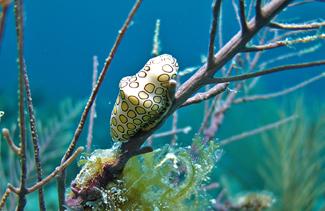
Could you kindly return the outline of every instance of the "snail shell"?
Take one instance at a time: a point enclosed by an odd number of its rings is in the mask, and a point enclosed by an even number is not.
[[[119,93],[112,112],[110,122],[110,127],[111,137],[116,141],[126,142],[139,131],[145,131],[155,127],[169,110],[171,106],[174,96],[176,83],[175,80],[178,69],[178,65],[176,59],[166,53],[149,60],[141,70],[133,76],[129,76],[122,78],[119,84]]]

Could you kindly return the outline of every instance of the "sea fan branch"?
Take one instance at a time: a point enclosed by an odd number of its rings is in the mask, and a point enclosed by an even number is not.
[[[325,77],[325,73],[323,73],[319,75],[311,78],[300,83],[296,85],[277,92],[266,94],[255,95],[242,97],[243,98],[239,98],[234,101],[234,104],[238,104],[241,103],[254,101],[261,100],[273,99],[273,98],[285,95],[295,91],[299,89],[303,88],[308,85],[312,83]]]
[[[235,76],[220,78],[214,78],[209,80],[208,83],[222,83],[226,82],[235,81],[244,80],[261,76],[282,71],[292,70],[305,68],[323,65],[325,65],[325,60],[321,60],[317,61],[302,63],[288,65],[280,66],[256,72],[244,74],[239,75]]]
[[[207,65],[208,69],[214,62],[214,56],[215,40],[218,24],[220,13],[221,4],[222,0],[214,0],[212,8],[212,22],[210,28],[210,34],[209,47]]]

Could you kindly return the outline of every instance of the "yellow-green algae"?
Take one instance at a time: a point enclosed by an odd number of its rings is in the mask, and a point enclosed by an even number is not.
[[[120,177],[115,181],[110,183],[104,188],[99,188],[102,197],[96,201],[88,202],[83,202],[85,206],[93,210],[189,210],[200,210],[209,208],[209,198],[202,188],[202,187],[209,179],[208,175],[215,165],[219,154],[215,153],[219,151],[218,145],[211,141],[204,145],[201,139],[197,137],[193,140],[192,147],[184,148],[180,147],[174,148],[167,146],[148,153],[131,158],[127,163]],[[100,172],[97,168],[103,165],[98,165],[98,159],[101,161],[106,160],[110,160],[108,157],[113,155],[109,152],[107,157],[104,152],[99,154],[105,158],[97,158],[94,164],[94,153],[92,161],[87,161],[84,167],[90,168],[94,167],[96,172]]]

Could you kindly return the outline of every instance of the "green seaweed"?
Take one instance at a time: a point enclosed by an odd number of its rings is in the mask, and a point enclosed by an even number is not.
[[[219,154],[218,145],[212,141],[204,145],[201,138],[195,136],[191,147],[186,148],[182,147],[173,148],[167,145],[152,152],[133,157],[127,163],[120,177],[114,181],[108,184],[105,188],[99,187],[101,197],[94,202],[84,201],[82,206],[96,210],[176,210],[201,210],[209,207],[209,197],[202,188],[203,184],[209,181],[208,175],[215,165]],[[93,160],[100,161],[115,160],[111,153],[97,153],[97,149],[84,165],[79,174],[75,180],[79,188],[85,188],[86,183],[81,181],[80,176],[86,172],[96,172],[100,175],[102,171],[98,170],[98,166],[103,166],[107,164],[99,165],[97,161],[95,166]],[[90,178],[97,178],[94,174]]]

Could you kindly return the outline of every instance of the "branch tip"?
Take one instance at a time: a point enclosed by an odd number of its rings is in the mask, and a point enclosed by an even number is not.
[[[220,13],[221,4],[222,0],[214,0],[212,7],[212,20],[210,28],[210,34],[209,47],[207,63],[208,64],[207,66],[208,70],[214,62],[214,56],[215,40],[218,24]]]

